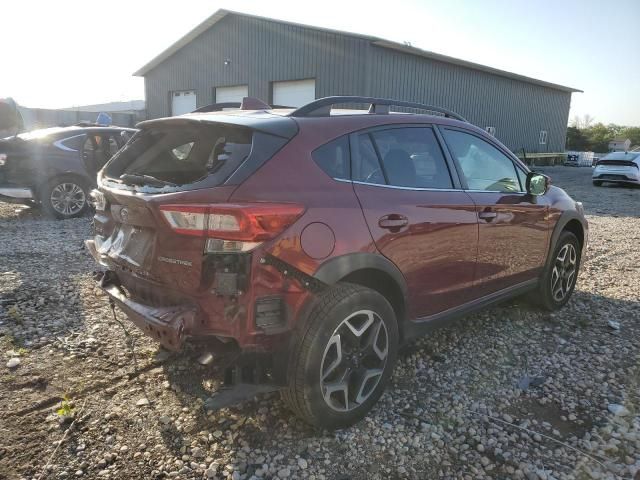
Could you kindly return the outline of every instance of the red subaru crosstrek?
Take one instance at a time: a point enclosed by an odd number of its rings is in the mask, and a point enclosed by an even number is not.
[[[273,109],[258,100],[246,97],[238,110],[222,109],[233,105],[211,105],[191,114],[141,122],[140,130],[100,173],[94,197],[96,236],[86,244],[94,257],[106,270],[99,278],[101,287],[134,324],[169,349],[180,350],[186,340],[208,351],[212,360],[224,366],[227,383],[251,393],[271,388],[282,389],[284,401],[298,416],[315,425],[331,428],[347,426],[361,419],[378,400],[392,373],[399,346],[450,319],[507,298],[530,292],[548,310],[562,307],[572,294],[587,239],[587,225],[581,205],[542,175],[531,171],[498,141],[451,111],[433,106],[365,97],[328,97],[296,109]],[[336,105],[369,105],[368,110],[337,110]],[[219,395],[220,406],[238,397]],[[390,106],[403,107],[404,113],[390,112]]]

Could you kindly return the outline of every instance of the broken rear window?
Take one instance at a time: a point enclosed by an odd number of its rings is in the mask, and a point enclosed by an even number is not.
[[[107,180],[129,186],[144,187],[180,187],[204,181],[203,187],[219,185],[225,181],[247,158],[251,152],[253,133],[249,128],[220,124],[186,124],[181,126],[170,125],[145,129],[139,132],[107,166],[104,173]]]

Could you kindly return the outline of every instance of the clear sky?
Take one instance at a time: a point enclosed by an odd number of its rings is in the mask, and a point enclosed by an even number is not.
[[[573,95],[571,116],[589,114],[597,121],[640,126],[640,0],[395,0],[391,2],[332,0],[311,1],[251,0],[220,1],[186,0],[175,1],[117,0],[101,1],[3,0],[0,9],[0,97],[11,96],[21,105],[52,108],[144,98],[143,80],[131,74],[218,9],[223,8],[307,24],[372,35],[395,41],[410,41],[413,46],[584,90]]]

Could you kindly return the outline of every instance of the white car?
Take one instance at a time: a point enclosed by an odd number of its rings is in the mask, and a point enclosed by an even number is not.
[[[592,175],[592,181],[595,186],[601,186],[603,182],[623,183],[632,184],[640,184],[640,152],[611,152],[598,161]]]

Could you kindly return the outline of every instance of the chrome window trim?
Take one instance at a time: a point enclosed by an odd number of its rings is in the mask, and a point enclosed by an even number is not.
[[[529,192],[521,191],[505,191],[485,190],[467,189],[463,191],[474,193],[491,193],[512,194],[526,194]]]
[[[393,185],[371,183],[367,182],[359,181],[353,181],[345,179],[334,178],[334,180],[345,183],[349,183],[361,185],[378,187],[401,190],[418,191],[459,192],[464,190],[459,189],[449,188],[446,189],[442,188],[432,188],[410,187],[397,186]]]
[[[411,187],[407,187],[383,184],[379,184],[360,181],[356,181],[340,178],[332,178],[336,181],[343,183],[348,183],[369,186],[412,191],[428,191],[451,192],[485,193],[515,194],[527,195],[527,192],[522,191],[504,192],[506,191],[486,190],[463,189],[447,188],[433,188]]]

